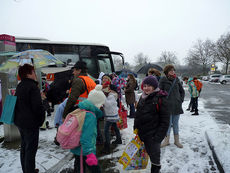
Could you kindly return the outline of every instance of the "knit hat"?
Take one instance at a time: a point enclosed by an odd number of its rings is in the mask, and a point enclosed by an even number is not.
[[[96,85],[95,89],[91,90],[88,96],[88,100],[92,102],[97,108],[100,108],[105,102],[106,97],[102,91],[102,85]]]
[[[144,79],[141,86],[142,86],[142,90],[143,89],[143,85],[146,84],[154,87],[154,89],[158,88],[158,81],[156,77],[154,76],[148,76],[145,78]]]

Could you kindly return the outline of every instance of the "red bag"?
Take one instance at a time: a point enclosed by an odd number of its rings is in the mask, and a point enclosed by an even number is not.
[[[121,102],[120,103],[120,107],[118,111],[119,117],[119,121],[117,123],[118,128],[122,130],[123,129],[127,128],[127,110],[125,110],[125,109]]]

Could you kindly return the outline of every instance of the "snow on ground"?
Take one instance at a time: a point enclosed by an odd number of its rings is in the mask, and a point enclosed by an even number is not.
[[[174,142],[173,137],[172,130],[171,133],[170,146],[162,148],[161,161],[162,167],[161,171],[165,173],[195,173],[211,172],[212,169],[214,172],[218,172],[216,165],[210,165],[210,161],[213,161],[211,152],[205,137],[205,131],[211,129],[216,129],[217,127],[215,122],[203,108],[202,99],[199,103],[200,115],[198,116],[191,116],[191,113],[186,111],[182,116],[181,114],[180,123],[180,138],[182,145],[183,143],[184,148],[182,149],[177,148],[173,143]],[[126,145],[130,139],[134,136],[132,132],[133,126],[133,119],[128,119],[128,129],[122,130],[122,137],[124,138]],[[113,157],[116,156],[120,156],[125,147],[124,145],[119,145],[120,151],[113,153]],[[122,166],[118,163],[115,168],[120,170],[120,172],[128,172],[122,170]],[[183,105],[184,110],[185,110],[190,101],[186,100]],[[140,172],[150,172],[150,168],[151,166],[149,162],[147,169]],[[226,160],[229,160],[230,156],[226,156]]]
[[[180,126],[180,140],[184,147],[181,150],[174,145],[173,135],[171,130],[170,145],[162,149],[161,160],[162,167],[161,172],[166,173],[202,173],[219,172],[215,163],[214,162],[212,154],[207,142],[206,133],[216,151],[217,156],[224,168],[225,172],[230,172],[230,130],[229,125],[225,125],[217,124],[213,118],[209,115],[208,111],[204,109],[204,100],[199,99],[199,116],[191,116],[191,113],[187,111],[181,115],[179,124]],[[68,153],[68,150],[63,150],[53,144],[53,138],[56,132],[55,128],[40,132],[40,136],[39,147],[36,158],[36,163],[41,172],[44,172],[54,165]],[[21,169],[20,167],[19,150],[4,148],[3,144],[0,144],[0,172],[16,173],[20,173]],[[122,165],[117,162],[117,158],[121,156],[125,147],[134,136],[133,131],[133,123],[134,119],[128,119],[128,128],[121,131],[123,143],[117,147],[113,153],[99,158],[100,159],[109,158],[114,159],[117,165],[113,168],[118,170],[122,173],[126,173],[127,171],[123,171]],[[135,171],[128,171],[130,172],[138,172],[145,173],[150,172],[150,161],[146,170]],[[185,111],[190,100],[185,100],[183,107]],[[53,126],[53,115],[47,119],[51,122],[51,126]],[[72,167],[73,165],[73,161],[66,165],[65,168]],[[3,136],[3,126],[0,126],[0,136]]]

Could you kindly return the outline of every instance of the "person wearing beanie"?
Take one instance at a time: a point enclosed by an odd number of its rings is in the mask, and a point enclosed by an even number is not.
[[[105,103],[103,107],[104,111],[104,117],[105,115],[104,121],[105,119],[104,126],[104,132],[105,140],[104,147],[102,151],[102,152],[107,154],[110,153],[110,127],[112,126],[114,129],[116,136],[116,140],[111,143],[114,144],[122,144],[121,135],[120,136],[120,131],[117,126],[117,122],[119,121],[118,109],[117,102],[118,97],[117,88],[116,86],[111,84],[109,87],[109,92],[107,97],[106,98]]]
[[[128,117],[130,118],[134,118],[135,110],[135,105],[134,105],[136,100],[135,97],[135,93],[134,91],[136,86],[136,82],[135,78],[133,74],[128,74],[127,84],[126,85],[124,90],[125,92],[125,96],[127,105],[129,105],[130,109],[130,113]]]
[[[96,155],[96,149],[97,127],[97,119],[102,117],[103,115],[102,111],[100,109],[105,102],[106,97],[102,91],[102,85],[96,85],[95,89],[94,89],[89,93],[88,98],[78,104],[78,107],[83,110],[87,110],[85,117],[84,123],[82,129],[82,133],[80,139],[80,141],[81,145],[75,148],[70,150],[74,155],[75,159],[74,164],[74,173],[80,172],[80,159],[81,149],[83,153],[83,168],[85,173],[86,167],[87,167],[90,172],[93,173],[97,173],[101,172]]]
[[[168,128],[167,135],[165,138],[164,142],[161,145],[161,147],[164,147],[170,144],[169,142],[170,138],[171,127],[173,127],[174,139],[174,144],[179,148],[183,148],[183,146],[179,141],[179,122],[180,114],[183,114],[182,104],[184,100],[185,94],[185,92],[181,83],[179,79],[176,75],[175,71],[175,67],[172,65],[166,65],[163,71],[164,71],[165,76],[160,79],[159,84],[160,89],[161,89],[168,92],[168,97],[167,95],[168,102],[170,106],[169,108],[170,112],[170,123]]]
[[[69,112],[71,112],[75,106],[76,106],[83,100],[87,98],[90,91],[95,88],[96,84],[87,74],[87,64],[83,61],[79,61],[74,65],[73,69],[72,67],[74,77],[72,81],[70,92],[68,99],[66,103],[62,117],[65,118]]]
[[[170,114],[167,101],[167,92],[159,89],[158,84],[158,79],[154,76],[147,76],[142,83],[142,88],[143,92],[137,105],[134,122],[134,130],[138,129],[137,130],[138,135],[145,145],[146,150],[150,158],[151,162],[151,173],[159,173],[161,167],[160,160],[160,147],[161,143],[165,136],[169,126]]]

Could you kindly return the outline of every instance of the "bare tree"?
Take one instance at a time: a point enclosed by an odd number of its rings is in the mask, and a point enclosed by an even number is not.
[[[203,75],[205,75],[209,66],[213,60],[213,55],[214,57],[213,50],[214,44],[210,41],[212,40],[207,39],[206,41],[198,40],[197,39],[197,43],[189,50],[188,57],[186,59],[188,63],[188,65],[192,66],[193,68],[195,67],[202,66]]]
[[[225,65],[225,74],[229,73],[228,72],[228,69],[230,61],[230,32],[229,32],[225,35],[223,35],[217,40],[216,45],[216,57],[219,61],[224,63]]]
[[[123,67],[122,60],[120,56],[114,56],[113,54],[113,62],[115,67],[115,71],[119,71],[123,69]]]
[[[164,66],[168,64],[175,64],[173,65],[179,64],[179,62],[177,58],[175,53],[170,51],[164,51],[160,54],[162,55],[158,58],[158,61],[162,64],[160,65]]]
[[[135,57],[134,55],[135,68],[134,66],[135,70],[136,71],[137,71],[143,66],[148,63],[150,63],[150,60],[148,56],[143,54],[144,53],[141,53],[137,54]]]

